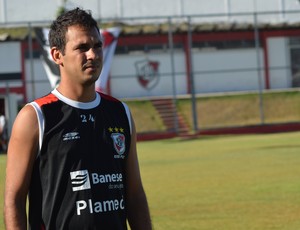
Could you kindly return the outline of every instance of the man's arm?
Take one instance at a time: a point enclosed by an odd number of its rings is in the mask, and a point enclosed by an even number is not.
[[[12,230],[27,229],[26,204],[26,200],[31,177],[32,169],[38,148],[38,136],[39,134],[37,117],[34,108],[31,106],[25,106],[19,113],[14,123],[8,149],[7,157],[5,190],[4,209],[4,217],[6,228],[8,230]]]
[[[136,145],[136,135],[135,126],[132,118],[132,135],[129,156],[127,160],[126,170],[127,176],[126,174],[127,191],[126,200],[128,215],[128,221],[130,226],[132,230],[151,230],[152,228],[150,214],[148,205],[145,193],[143,187],[141,179],[138,161]]]

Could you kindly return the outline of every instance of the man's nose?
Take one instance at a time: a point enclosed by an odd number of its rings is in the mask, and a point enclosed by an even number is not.
[[[90,48],[87,53],[87,58],[90,59],[95,60],[93,59],[98,59],[102,57],[102,51],[99,51],[99,49],[91,48]]]

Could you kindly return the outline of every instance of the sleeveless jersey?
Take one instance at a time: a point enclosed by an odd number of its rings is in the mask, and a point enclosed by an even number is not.
[[[29,221],[30,229],[45,229],[49,230],[64,229],[80,230],[89,229],[119,230],[126,229],[126,213],[125,190],[126,181],[125,172],[125,165],[129,151],[131,135],[131,127],[129,109],[125,104],[109,96],[99,93],[94,101],[89,103],[80,103],[66,98],[54,89],[50,94],[30,103],[35,108],[38,118],[40,130],[39,134],[40,150],[34,164],[29,193]]]

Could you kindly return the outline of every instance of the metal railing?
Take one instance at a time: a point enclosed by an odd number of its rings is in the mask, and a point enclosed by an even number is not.
[[[230,20],[241,18],[252,18],[250,23],[252,29],[247,28],[243,31],[252,31],[253,35],[254,46],[250,48],[255,51],[252,62],[255,64],[252,66],[247,65],[229,68],[225,68],[219,63],[215,63],[214,69],[200,68],[198,63],[206,54],[210,55],[209,50],[218,51],[220,47],[203,47],[197,48],[195,42],[194,35],[200,32],[193,29],[197,18],[198,19],[209,21],[210,18],[218,18],[223,19],[225,15],[221,14],[194,15],[167,17],[124,18],[119,20],[130,25],[151,22],[156,19],[168,25],[167,37],[168,43],[167,50],[170,60],[170,68],[164,72],[160,73],[160,77],[168,79],[171,94],[165,95],[171,97],[179,112],[182,113],[190,127],[191,132],[196,132],[202,129],[237,126],[275,123],[280,122],[299,122],[300,118],[300,109],[294,109],[287,110],[285,116],[281,110],[280,115],[276,117],[272,112],[276,108],[269,108],[269,106],[276,107],[276,100],[284,101],[285,105],[290,103],[289,108],[298,108],[297,103],[299,95],[299,89],[293,85],[282,87],[266,88],[264,81],[265,72],[274,72],[274,78],[283,79],[279,74],[285,72],[286,76],[294,77],[292,71],[294,60],[288,62],[270,66],[264,66],[263,53],[267,50],[262,50],[262,46],[261,33],[264,22],[263,17],[281,14],[283,12],[261,12],[259,13],[234,13],[230,14]],[[28,91],[29,100],[42,95],[36,90],[47,85],[48,81],[47,77],[39,78],[34,67],[35,63],[32,32],[32,28],[36,26],[48,26],[50,22],[36,22],[20,23],[0,24],[0,28],[4,28],[23,27],[27,28],[28,34],[27,41],[29,54],[25,84]],[[186,23],[187,27],[186,32],[187,44],[189,52],[185,55],[188,60],[186,68],[190,70],[189,73],[176,70],[174,40],[177,31],[174,32],[174,26],[182,22]],[[201,82],[208,82],[213,89],[217,88],[210,84],[219,83],[209,79],[218,77],[218,81],[222,81],[224,85],[228,84],[232,84],[232,76],[240,76],[240,78],[252,76],[251,82],[256,82],[256,86],[248,89],[232,90],[212,90],[209,93],[202,89],[208,85],[201,85]],[[178,76],[187,75],[189,91],[186,94],[178,93]],[[277,23],[269,25],[275,30],[281,27],[284,29],[290,28],[300,35],[300,30],[294,25],[298,23],[294,21],[283,24]],[[112,74],[111,78],[116,80],[125,78],[132,79],[136,77],[131,74],[117,75]],[[284,11],[285,18],[295,18],[295,15],[299,15],[300,11]],[[286,44],[284,53],[279,53],[276,55],[286,55],[286,58],[290,58],[290,45]],[[243,107],[243,111],[250,107],[248,113],[254,113],[255,120],[240,111]],[[249,49],[249,46],[244,47],[240,45],[223,50]],[[174,129],[178,130],[178,120],[174,113]],[[114,19],[101,19],[101,23],[108,23]],[[6,81],[5,84],[9,89],[14,82]],[[152,97],[143,97],[138,100],[148,100]],[[147,130],[153,132],[161,129],[153,127],[153,130]],[[230,111],[224,111],[227,107],[231,107]],[[225,32],[233,32],[234,30],[229,29]],[[219,114],[213,118],[212,113]],[[241,98],[245,101],[237,103]],[[237,25],[233,22],[226,22],[230,24]],[[202,35],[209,32],[201,31]],[[158,97],[163,95],[150,95]],[[146,51],[145,56],[150,55]],[[269,79],[273,80],[272,74]],[[246,117],[242,120],[240,116]],[[239,32],[238,28],[234,32]],[[5,90],[9,93],[10,89]]]

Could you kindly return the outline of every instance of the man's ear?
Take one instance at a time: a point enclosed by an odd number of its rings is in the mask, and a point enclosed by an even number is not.
[[[62,65],[63,63],[62,59],[62,55],[61,51],[58,50],[57,47],[52,47],[50,51],[50,53],[54,62],[59,65]]]

